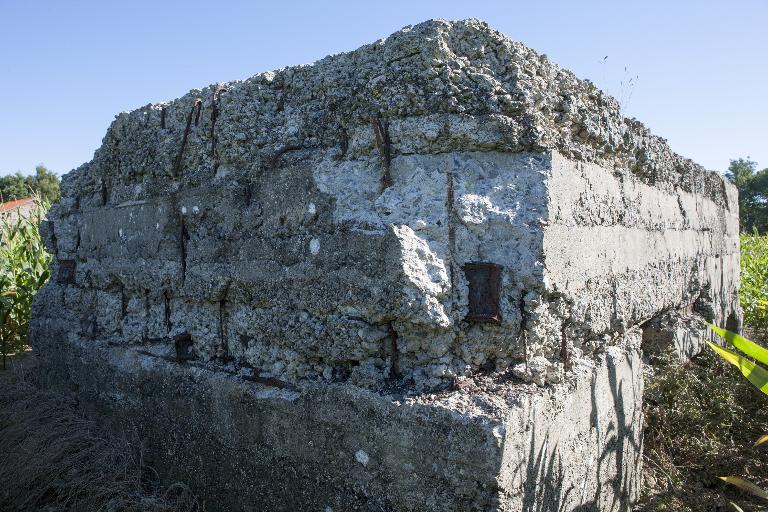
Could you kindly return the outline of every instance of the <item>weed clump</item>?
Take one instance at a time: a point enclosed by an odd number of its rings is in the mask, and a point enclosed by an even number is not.
[[[0,509],[9,511],[104,512],[202,512],[202,508],[185,486],[178,484],[163,489],[152,470],[143,464],[139,443],[116,437],[78,413],[72,400],[66,396],[40,390],[24,376],[9,370],[0,374],[0,445],[3,461],[0,465]]]
[[[654,362],[653,374],[647,377],[645,396],[644,472],[644,497],[638,511],[647,512],[675,511],[686,512],[734,510],[728,502],[735,502],[746,511],[762,510],[763,503],[723,483],[718,477],[726,475],[742,476],[760,485],[768,484],[768,459],[765,446],[753,447],[754,441],[766,432],[768,417],[764,396],[727,363],[708,349],[687,364],[678,363],[672,356],[665,356]]]

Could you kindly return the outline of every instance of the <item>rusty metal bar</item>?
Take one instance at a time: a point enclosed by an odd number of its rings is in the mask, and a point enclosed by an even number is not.
[[[393,184],[391,173],[391,142],[389,136],[388,121],[377,117],[372,119],[372,125],[376,143],[380,153],[381,160],[383,171],[380,182],[381,193]]]
[[[195,101],[188,115],[180,146],[174,165],[173,176],[177,178],[180,174],[183,154],[186,146],[192,123],[194,114],[201,102],[201,99],[197,98]]]

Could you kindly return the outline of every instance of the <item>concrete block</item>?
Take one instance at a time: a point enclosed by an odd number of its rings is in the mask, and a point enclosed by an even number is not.
[[[45,370],[44,381],[55,387],[72,386],[84,407],[120,432],[130,432],[145,440],[146,460],[168,481],[182,480],[192,487],[212,510],[362,510],[369,511],[478,510],[627,510],[638,497],[641,444],[642,400],[641,360],[637,349],[612,347],[593,361],[579,361],[569,382],[545,387],[518,382],[512,375],[470,381],[437,394],[413,396],[372,392],[349,382],[307,384],[301,388],[193,362],[183,363],[136,349],[77,341],[38,346]]]
[[[664,337],[688,355],[698,350],[703,320],[738,327],[738,208],[735,188],[721,177],[678,155],[640,123],[623,117],[614,99],[477,20],[434,20],[410,27],[351,52],[187,93],[183,98],[118,114],[93,160],[63,177],[61,202],[51,210],[44,231],[56,275],[34,299],[31,336],[52,386],[77,388],[82,403],[120,427],[139,430],[163,478],[185,480],[220,509],[349,510],[626,510],[638,494],[642,420],[641,347]],[[695,322],[675,323],[672,335],[667,316],[689,306]]]

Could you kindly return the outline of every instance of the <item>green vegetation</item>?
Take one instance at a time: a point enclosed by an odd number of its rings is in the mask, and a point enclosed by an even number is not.
[[[735,510],[729,502],[737,502],[744,511],[763,510],[764,502],[723,483],[720,477],[727,475],[738,475],[764,487],[768,482],[768,459],[765,455],[766,446],[754,446],[754,442],[765,433],[768,422],[768,409],[761,394],[712,351],[706,351],[687,364],[682,365],[670,355],[655,361],[654,375],[647,381],[645,393],[644,472],[644,496],[638,512],[687,512]]]
[[[3,368],[5,368],[7,355],[24,349],[27,344],[27,337],[32,299],[37,290],[46,282],[50,273],[49,266],[51,257],[45,250],[39,230],[39,223],[43,219],[48,205],[37,197],[35,206],[28,214],[15,217],[7,214],[0,215],[0,347],[3,359]]]
[[[744,234],[741,238],[741,282],[740,299],[744,314],[744,324],[753,329],[763,331],[768,330],[768,235],[761,236]]]
[[[768,351],[744,338],[716,329],[740,353],[720,347],[702,354],[684,366],[670,355],[654,362],[656,372],[648,380],[645,395],[645,495],[638,510],[647,512],[676,511],[684,512],[726,510],[767,510],[765,501],[740,492],[737,488],[724,485],[722,480],[759,495],[768,483],[768,459],[767,454],[768,408],[760,389],[768,390],[768,373],[750,359],[768,362]],[[744,234],[741,238],[741,287],[740,296],[747,331],[765,340],[768,332],[768,235]],[[742,372],[733,371],[728,364],[735,364]]]
[[[36,167],[34,175],[26,176],[18,172],[14,174],[0,177],[0,202],[23,198],[34,194],[40,196],[42,200],[51,203],[58,201],[60,197],[60,180],[58,176],[41,164]]]
[[[740,225],[742,232],[751,233],[756,230],[760,235],[768,232],[768,168],[758,171],[756,162],[742,158],[731,160],[729,168],[725,174],[726,178],[736,186],[739,192]]]
[[[34,359],[20,356],[10,371],[0,372],[0,502],[1,510],[36,511],[53,511],[198,512],[205,509],[181,482],[163,488],[152,469],[143,463],[140,440],[120,438],[83,416],[74,400],[65,395],[44,391],[34,379]],[[34,210],[25,216],[0,215],[0,332],[2,336],[3,368],[6,354],[23,350],[26,344],[32,298],[49,277],[50,255],[45,252],[38,226],[47,211],[48,203],[37,196]]]
[[[737,367],[745,378],[756,388],[768,396],[768,372],[762,365],[768,364],[768,350],[746,338],[734,333],[709,324],[710,328],[728,342],[729,346],[733,346],[738,351],[721,347],[708,341],[709,346],[725,361]],[[740,477],[725,476],[721,479],[745,491],[764,499],[768,501],[768,493],[759,486],[748,480]],[[766,439],[766,435],[762,434],[754,446],[760,446]]]

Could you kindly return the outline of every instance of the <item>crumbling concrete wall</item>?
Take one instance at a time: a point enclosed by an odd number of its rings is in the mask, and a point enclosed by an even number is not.
[[[49,213],[46,244],[55,255],[54,278],[36,297],[32,330],[35,346],[47,360],[51,383],[75,382],[84,396],[160,447],[164,429],[186,438],[194,448],[212,438],[233,458],[250,416],[270,434],[254,440],[275,468],[327,466],[328,482],[394,510],[550,510],[589,506],[597,510],[621,509],[637,496],[642,382],[639,359],[643,336],[655,347],[674,343],[676,331],[660,320],[685,311],[718,323],[739,323],[737,207],[735,190],[718,175],[676,155],[638,122],[622,118],[616,101],[531,50],[474,20],[459,22],[433,21],[407,28],[373,44],[316,62],[194,91],[173,102],[151,105],[118,115],[92,161],[64,176],[61,202]],[[366,396],[357,406],[336,411],[328,429],[342,429],[352,445],[376,444],[387,471],[338,454],[322,439],[318,450],[283,457],[275,444],[301,441],[296,433],[270,426],[275,414],[306,415],[300,424],[309,439],[328,432],[311,425],[315,408],[328,391]],[[366,414],[367,403],[376,404],[404,439],[420,428],[449,432],[480,429],[472,443],[490,458],[480,465],[454,449],[464,434],[455,434],[439,454],[429,450],[438,442],[432,433],[396,457],[388,451],[395,441],[380,433],[359,434],[350,414]],[[236,504],[278,502],[319,506],[319,497],[297,484],[301,492],[255,491]],[[182,453],[150,452],[170,475],[179,473],[168,461],[183,460],[193,481],[209,463]],[[198,384],[184,389],[190,411],[158,414],[177,391],[173,380],[187,374]],[[221,423],[211,432],[197,425],[211,410]],[[578,426],[572,436],[552,430],[568,422]],[[437,472],[412,481],[421,463]],[[180,416],[189,432],[168,427]],[[240,413],[234,395],[250,396]],[[693,320],[688,330],[701,337],[700,321]],[[551,488],[555,469],[561,486]]]
[[[721,324],[736,330],[741,326],[737,292],[739,285],[739,250],[737,198],[735,188],[722,181],[704,182],[696,193],[686,191],[681,183],[647,183],[627,171],[608,170],[593,163],[577,162],[555,154],[547,183],[549,212],[543,231],[544,291],[541,302],[532,310],[536,320],[528,338],[534,348],[528,353],[543,354],[547,359],[528,366],[530,375],[537,376],[545,369],[552,375],[553,359],[589,357],[633,327],[643,326],[647,348],[654,352],[673,348],[684,358],[698,354],[707,336],[702,319]]]
[[[120,430],[136,430],[144,440],[147,461],[169,482],[184,481],[215,511],[306,510],[337,511],[535,511],[588,510],[626,511],[639,495],[642,409],[642,378],[639,351],[612,346],[590,363],[584,362],[572,368],[573,380],[544,388],[514,380],[485,377],[466,381],[453,390],[437,394],[378,394],[350,384],[305,382],[299,389],[255,382],[210,366],[180,363],[146,355],[128,347],[82,342],[46,346],[46,357],[57,363],[47,368],[51,383],[75,385],[81,404]],[[60,322],[49,332],[66,338],[65,324]]]

